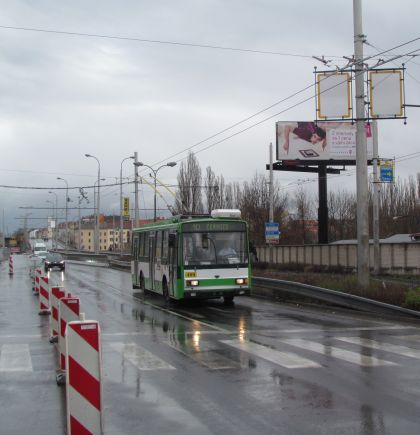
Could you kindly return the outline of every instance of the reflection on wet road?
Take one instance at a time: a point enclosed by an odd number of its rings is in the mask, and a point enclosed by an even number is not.
[[[68,264],[66,274],[52,272],[52,279],[63,282],[67,291],[81,298],[81,310],[86,313],[86,318],[97,320],[101,323],[104,367],[105,428],[107,434],[211,434],[225,433],[240,434],[272,433],[293,434],[380,434],[384,433],[415,434],[420,426],[418,407],[420,396],[419,360],[420,356],[420,329],[419,324],[388,320],[340,310],[286,305],[250,298],[237,298],[234,306],[226,306],[220,301],[165,305],[161,298],[141,294],[133,298],[129,273],[103,268]],[[0,376],[4,375],[19,351],[23,371],[36,361],[33,345],[25,338],[18,339],[23,347],[10,347],[11,341],[0,334]],[[7,334],[19,334],[11,329]]]

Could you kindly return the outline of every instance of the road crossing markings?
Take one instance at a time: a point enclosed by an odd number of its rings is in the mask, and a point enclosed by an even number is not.
[[[29,347],[29,344],[2,344],[0,352],[0,372],[15,372],[19,371],[32,372],[33,370]]]
[[[321,354],[365,367],[388,366],[398,365],[395,363],[359,353],[339,348],[333,346],[302,339],[282,339],[281,342],[306,350],[307,350]]]
[[[334,337],[338,340],[370,348],[377,350],[385,351],[409,357],[420,359],[420,349],[414,349],[409,347],[380,342],[375,340],[359,337]]]
[[[141,370],[174,370],[175,368],[157,356],[145,349],[139,345],[133,342],[124,343],[122,342],[114,342],[109,344],[110,347],[117,352],[122,355],[123,358],[127,360]]]
[[[214,348],[210,345],[206,345],[201,342],[196,348],[193,341],[188,344],[182,344],[178,342],[164,342],[169,346],[177,351],[190,358],[199,364],[212,370],[235,369],[241,368],[240,363],[222,355],[214,350]]]
[[[291,352],[284,352],[277,350],[258,344],[249,341],[235,340],[221,340],[221,342],[225,344],[258,357],[290,369],[301,368],[319,368],[321,365],[309,359],[300,356]]]
[[[395,336],[396,338],[404,340],[415,341],[420,342],[420,335],[407,335],[405,336]]]

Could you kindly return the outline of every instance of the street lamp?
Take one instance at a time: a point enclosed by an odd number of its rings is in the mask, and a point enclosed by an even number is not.
[[[66,192],[65,211],[65,228],[66,234],[65,241],[65,245],[66,251],[68,248],[68,198],[68,182],[64,179],[60,177],[57,177],[57,180],[60,180],[65,182],[66,186]]]
[[[46,200],[46,202],[52,205],[51,209],[52,211],[52,215],[54,219],[54,213],[55,215],[54,211],[55,205],[54,207],[54,202],[49,200]],[[53,241],[53,233],[51,232],[52,238]],[[51,227],[51,231],[54,230]],[[47,229],[48,231],[48,228]],[[53,247],[54,249],[54,246]]]
[[[157,191],[156,180],[157,174],[160,169],[164,167],[172,167],[176,166],[177,162],[169,162],[163,165],[162,165],[155,170],[150,166],[141,162],[137,162],[136,161],[135,166],[143,166],[148,168],[153,172],[154,180],[154,222],[156,222],[157,218],[157,203],[156,205],[157,197]]]
[[[122,256],[123,246],[123,197],[122,176],[122,166],[124,161],[135,158],[134,156],[130,156],[125,158],[121,161],[120,170],[120,256]],[[114,237],[115,239],[115,234]]]
[[[47,192],[54,195],[55,195],[55,223],[53,231],[53,242],[55,239],[55,248],[57,248],[57,235],[58,217],[58,196],[55,192],[51,191]]]
[[[97,157],[94,156],[90,154],[85,154],[85,157],[89,158],[93,158],[97,161],[98,165],[98,177],[97,181],[98,185],[97,200],[97,206],[95,212],[96,212],[95,221],[95,254],[98,254],[100,249],[99,248],[99,229],[100,225],[99,225],[100,203],[100,163]]]

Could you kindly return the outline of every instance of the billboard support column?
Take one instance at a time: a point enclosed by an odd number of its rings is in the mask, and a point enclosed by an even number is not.
[[[377,125],[377,121],[373,119],[372,123],[373,129],[373,229],[374,251],[374,274],[378,275],[380,271],[380,244],[379,239],[380,235],[379,226],[379,194],[380,186],[378,178],[378,146]]]
[[[367,156],[365,126],[365,102],[364,79],[363,48],[363,43],[364,39],[362,21],[362,0],[353,0],[354,28],[355,71],[356,105],[356,125],[357,129],[356,136],[356,159],[357,191],[357,262],[358,284],[362,289],[366,289],[369,284],[369,243],[368,220],[368,191],[367,168]]]
[[[318,169],[318,184],[319,194],[318,217],[318,244],[328,244],[328,208],[327,185],[327,168],[326,164],[319,164]]]

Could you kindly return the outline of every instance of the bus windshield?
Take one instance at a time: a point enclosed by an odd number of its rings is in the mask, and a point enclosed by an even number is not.
[[[230,232],[211,232],[196,232],[184,233],[183,238],[183,246],[184,264],[196,266],[198,265],[207,266],[248,264],[248,251],[246,241],[246,231]]]

